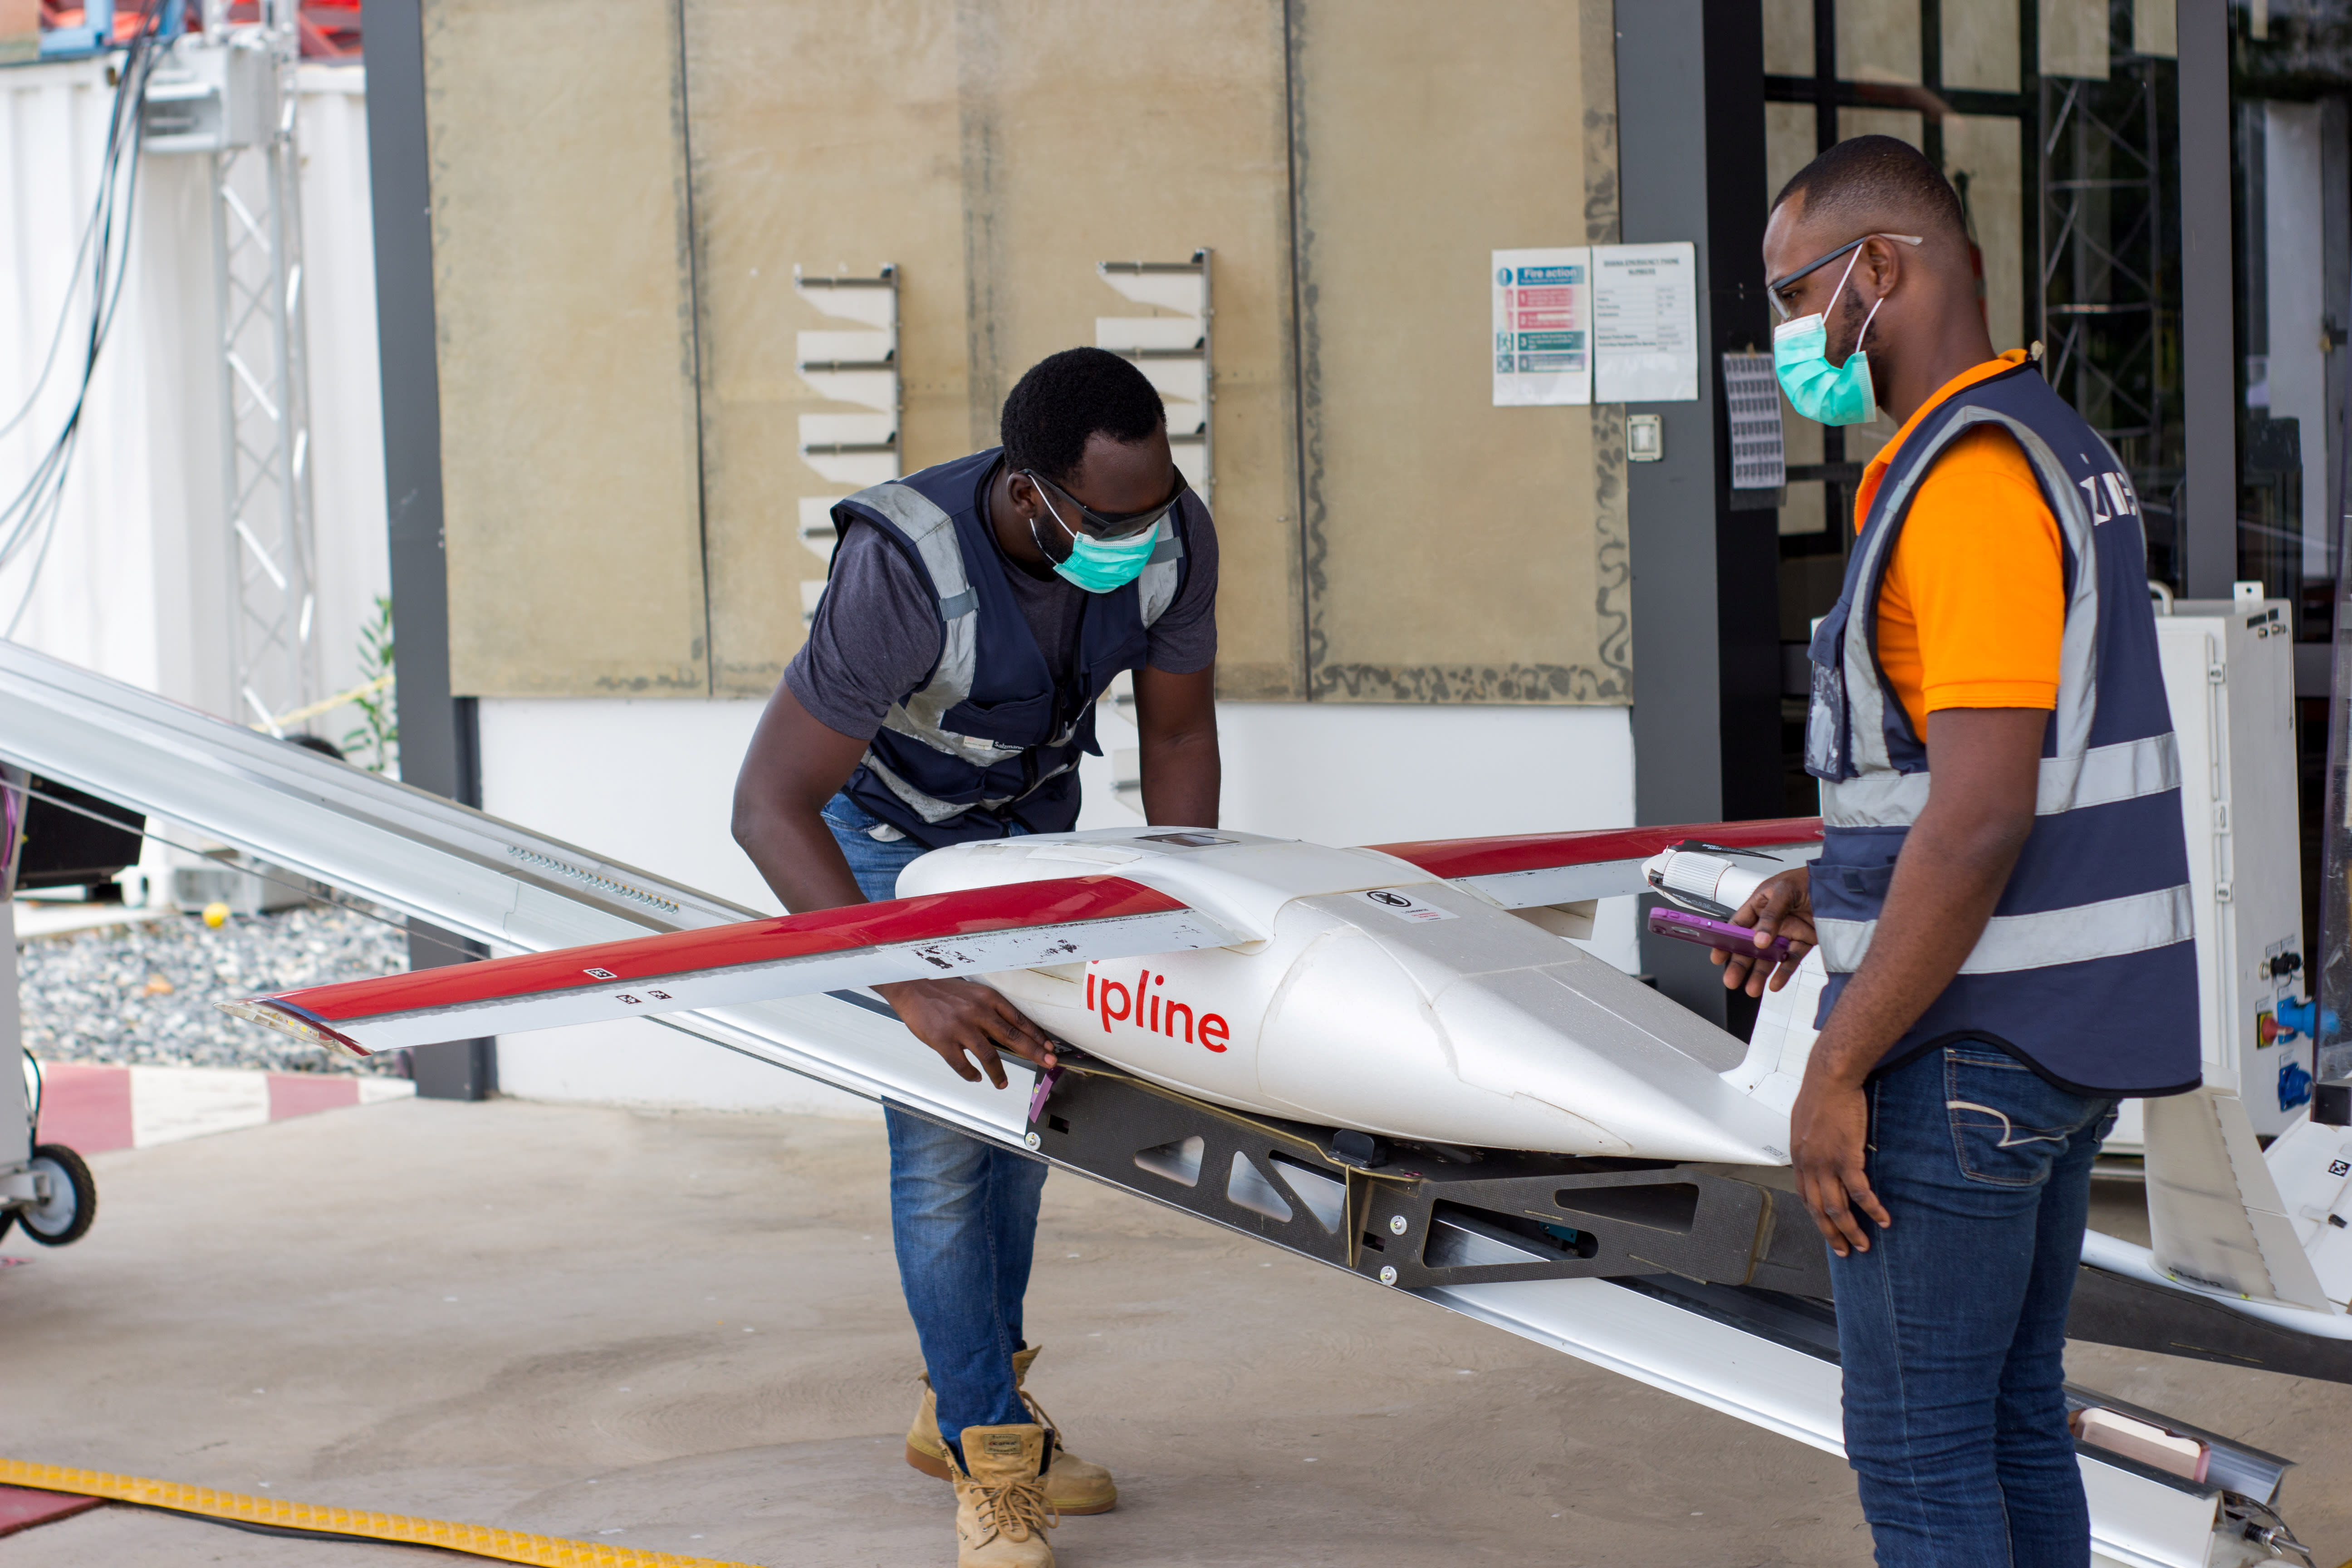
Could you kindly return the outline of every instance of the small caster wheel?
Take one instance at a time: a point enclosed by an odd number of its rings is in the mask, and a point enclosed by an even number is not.
[[[33,1241],[56,1247],[75,1242],[89,1231],[97,1213],[97,1195],[91,1173],[80,1156],[64,1145],[46,1144],[36,1146],[27,1166],[32,1172],[50,1177],[50,1195],[45,1202],[16,1211],[23,1229]]]

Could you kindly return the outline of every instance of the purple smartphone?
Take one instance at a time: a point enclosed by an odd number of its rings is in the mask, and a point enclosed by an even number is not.
[[[1754,931],[1680,910],[1660,908],[1652,910],[1647,918],[1648,929],[1653,932],[1716,948],[1727,952],[1745,954],[1776,963],[1790,957],[1790,944],[1787,937],[1777,937],[1768,948],[1759,949],[1754,943]]]

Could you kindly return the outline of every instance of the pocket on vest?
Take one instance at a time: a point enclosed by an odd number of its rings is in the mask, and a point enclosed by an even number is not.
[[[1815,914],[1823,919],[1875,920],[1882,909],[1895,868],[1891,859],[1882,864],[1826,864],[1817,858],[1809,873],[1809,894]]]
[[[1049,732],[1054,712],[1054,699],[1050,693],[1031,698],[991,704],[969,700],[950,709],[941,718],[942,726],[956,733],[984,740],[1003,747],[1027,749],[1052,739]]]

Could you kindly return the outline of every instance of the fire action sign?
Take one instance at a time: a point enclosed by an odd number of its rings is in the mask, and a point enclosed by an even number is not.
[[[1493,405],[1498,406],[1693,401],[1698,395],[1694,245],[1686,241],[1658,244],[1492,250],[1490,275],[1493,302]]]
[[[1493,405],[1508,406],[1590,404],[1591,397],[1591,279],[1590,247],[1493,250]]]

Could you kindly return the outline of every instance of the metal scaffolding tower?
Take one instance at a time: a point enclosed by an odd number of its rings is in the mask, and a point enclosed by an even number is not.
[[[237,696],[263,726],[277,733],[275,716],[306,706],[317,696],[313,525],[307,463],[310,431],[305,342],[299,309],[302,277],[294,71],[299,54],[295,0],[270,0],[263,26],[230,35],[227,47],[261,53],[265,120],[253,142],[224,147],[215,154],[215,255],[221,334],[225,496],[231,523],[232,675]],[[207,15],[207,36],[228,35],[225,0],[207,0],[206,12],[221,12],[220,33]]]
[[[319,665],[312,636],[316,609],[312,509],[308,472],[309,403],[301,302],[302,271],[294,72],[299,53],[297,0],[267,0],[258,25],[232,25],[226,0],[205,0],[202,35],[181,38],[150,86],[145,107],[147,152],[210,157],[221,405],[222,468],[228,568],[230,689],[246,718],[275,734],[278,717],[308,705],[318,694]]]
[[[2045,326],[2044,374],[2121,456],[2145,506],[2151,552],[2169,552],[2181,468],[2178,363],[2178,303],[2169,259],[2175,242],[2163,213],[2166,179],[2159,154],[2164,83],[2154,58],[2120,56],[2107,79],[2042,79],[2040,302]]]

